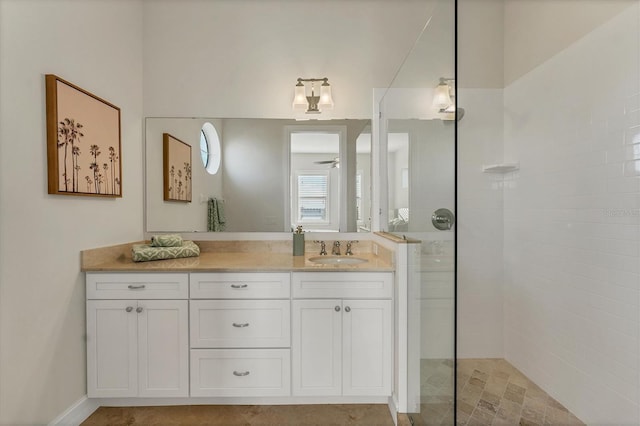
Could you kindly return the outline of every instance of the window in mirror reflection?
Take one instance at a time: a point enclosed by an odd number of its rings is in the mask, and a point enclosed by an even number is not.
[[[312,174],[308,173],[298,174],[295,181],[297,186],[294,191],[297,196],[297,205],[295,217],[297,218],[299,224],[325,224],[330,222],[330,218],[327,207],[329,203],[330,194],[329,189],[329,174],[326,172],[317,172]]]
[[[203,164],[207,172],[212,175],[217,173],[220,167],[221,159],[221,149],[219,136],[217,130],[210,122],[206,122],[201,129],[200,142],[200,151]]]
[[[290,132],[291,168],[291,212],[292,228],[298,225],[303,225],[308,230],[338,231],[340,226],[340,152],[341,132],[328,130],[298,130]]]
[[[209,151],[208,144],[205,132],[201,129],[200,146],[201,159],[205,168],[206,168],[209,162]]]

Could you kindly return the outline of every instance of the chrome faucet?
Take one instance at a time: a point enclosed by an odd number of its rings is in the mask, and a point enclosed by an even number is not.
[[[352,249],[352,245],[353,243],[357,243],[359,241],[348,241],[346,250],[345,255],[353,255]]]
[[[320,253],[318,254],[323,255],[327,255],[326,248],[326,243],[323,241],[315,241],[316,243],[320,243],[321,247]]]
[[[335,241],[333,244],[332,251],[332,255],[341,255],[340,250],[340,243],[339,241]]]

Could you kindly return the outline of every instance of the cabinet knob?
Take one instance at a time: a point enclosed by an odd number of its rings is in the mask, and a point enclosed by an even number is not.
[[[143,308],[141,307],[137,307],[136,310],[137,313],[141,313],[143,310]]]
[[[240,328],[248,327],[249,325],[249,323],[235,323],[235,321],[232,325],[235,327]]]
[[[348,306],[345,307],[345,312],[350,312],[351,310],[352,309]]]
[[[340,306],[335,306],[335,308],[334,308],[336,312],[339,312],[341,310]]]
[[[247,286],[247,284],[231,284],[231,288],[238,289],[246,288]]]
[[[244,371],[240,372],[236,371],[233,371],[233,375],[240,377],[246,376],[250,374],[250,372],[248,371]]]
[[[129,306],[125,308],[126,312],[131,312],[133,309],[133,307],[131,306]]]

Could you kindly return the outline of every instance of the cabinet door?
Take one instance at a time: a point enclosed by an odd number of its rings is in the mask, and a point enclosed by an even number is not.
[[[89,300],[87,304],[87,393],[89,397],[132,397],[137,396],[137,326],[136,301],[126,300]]]
[[[188,347],[188,302],[184,300],[139,300],[137,304],[139,368],[139,397],[185,397],[189,395]]]
[[[343,395],[348,396],[383,395],[390,395],[391,391],[392,341],[392,317],[391,313],[392,305],[390,300],[343,300]]]
[[[342,347],[341,338],[342,316],[342,304],[340,300],[293,300],[292,305],[293,314],[292,327],[292,358],[293,394],[297,396],[304,396],[341,395],[341,390]]]

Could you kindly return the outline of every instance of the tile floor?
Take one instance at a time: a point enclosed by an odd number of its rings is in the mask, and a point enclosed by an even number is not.
[[[572,426],[585,425],[580,420],[508,362],[502,359],[465,359],[457,361],[457,386],[458,390],[457,401],[457,425],[477,426],[481,425],[512,426],[516,425],[527,426]]]
[[[574,426],[585,425],[581,421],[505,360],[501,359],[465,359],[457,361],[457,426]],[[361,405],[238,406],[180,406],[158,407],[101,407],[84,422],[83,426],[108,425],[226,425],[331,425],[392,426],[393,422],[386,404]],[[421,360],[421,413],[410,415],[412,423],[406,415],[399,415],[399,426],[438,425],[453,425],[453,364],[451,360]]]
[[[83,426],[166,425],[206,425],[210,426],[263,425],[277,426],[284,425],[298,426],[305,425],[313,426],[336,425],[379,426],[394,426],[387,404],[369,404],[367,405],[312,405],[280,406],[226,406],[220,405],[144,407],[101,407],[82,423]]]

